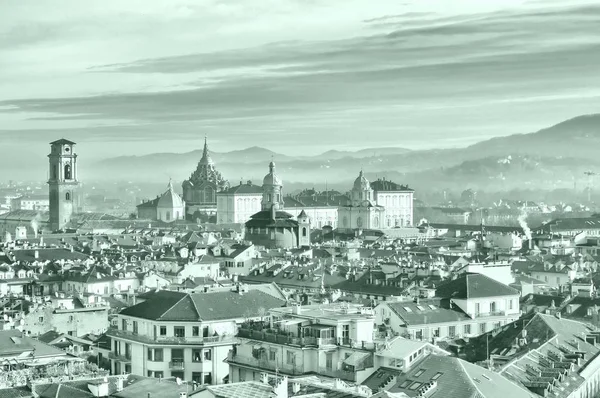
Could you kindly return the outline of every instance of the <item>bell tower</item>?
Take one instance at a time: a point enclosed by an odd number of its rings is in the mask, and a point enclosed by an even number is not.
[[[51,151],[48,156],[49,160],[49,220],[50,228],[54,231],[63,229],[70,220],[72,215],[78,208],[78,191],[79,185],[77,171],[77,156],[74,152],[74,142],[65,139],[61,139],[50,143],[51,147]]]

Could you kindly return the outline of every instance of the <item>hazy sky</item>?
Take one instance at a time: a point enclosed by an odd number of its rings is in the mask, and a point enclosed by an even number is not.
[[[577,0],[226,0],[1,0],[0,5],[0,143],[4,154],[19,156],[44,150],[49,141],[62,137],[78,141],[80,154],[103,156],[188,151],[199,147],[206,133],[214,150],[223,151],[257,145],[288,154],[321,152],[330,149],[358,149],[364,147],[399,146],[418,148],[463,146],[489,137],[534,131],[574,116],[598,111],[600,88],[600,2]]]

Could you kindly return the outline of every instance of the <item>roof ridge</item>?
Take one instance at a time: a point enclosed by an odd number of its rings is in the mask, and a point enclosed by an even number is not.
[[[462,369],[464,374],[466,374],[468,380],[471,386],[473,386],[479,395],[479,396],[484,397],[486,397],[485,396],[477,386],[474,381],[470,376],[469,372],[466,369],[460,358],[456,358],[459,364]]]
[[[188,296],[189,296],[189,293],[187,293],[177,301],[170,307],[160,315],[157,319],[158,320],[162,319],[164,315],[170,311],[183,300]]]
[[[194,309],[195,310],[197,314],[198,320],[202,321],[199,310],[195,302],[195,301],[190,294],[188,294],[193,305]]]

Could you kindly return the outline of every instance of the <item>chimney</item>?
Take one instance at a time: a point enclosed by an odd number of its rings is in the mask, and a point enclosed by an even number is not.
[[[124,383],[125,379],[121,377],[120,376],[117,380],[117,392],[121,392],[122,391],[124,387]]]
[[[300,390],[301,387],[299,383],[293,383],[292,388],[292,390],[294,394],[298,394]]]
[[[558,309],[555,314],[556,318],[561,319],[561,313]]]
[[[187,398],[187,392],[182,392],[184,391],[180,392],[179,393],[179,398]]]
[[[267,373],[261,373],[260,376],[260,381],[265,384],[269,384],[269,378]]]
[[[39,259],[39,252],[40,251],[36,250],[34,252],[34,257],[36,260]]]

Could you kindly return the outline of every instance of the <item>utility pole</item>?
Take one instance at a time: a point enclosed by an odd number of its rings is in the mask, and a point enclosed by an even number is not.
[[[592,171],[587,171],[583,173],[588,177],[587,183],[588,199],[587,197],[588,203],[591,203],[591,192],[593,184],[593,177],[598,173],[596,173]]]

